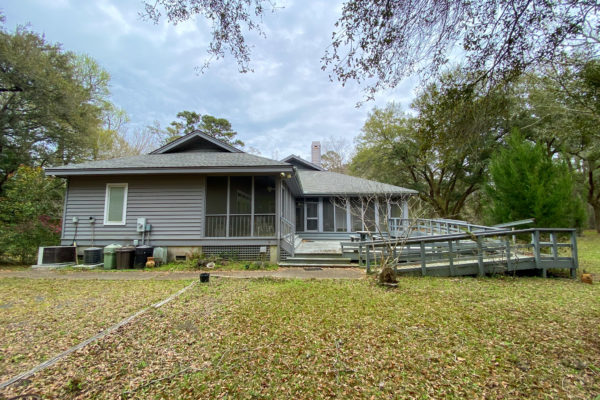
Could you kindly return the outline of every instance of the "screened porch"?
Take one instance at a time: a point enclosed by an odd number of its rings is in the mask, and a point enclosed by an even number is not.
[[[207,176],[206,184],[205,237],[274,237],[276,233],[276,179],[272,176]]]
[[[388,231],[388,222],[390,218],[406,218],[408,214],[407,202],[402,198],[386,198],[334,197],[315,197],[311,198],[298,198],[295,202],[295,214],[296,232],[327,232],[348,233],[361,231],[384,232]]]

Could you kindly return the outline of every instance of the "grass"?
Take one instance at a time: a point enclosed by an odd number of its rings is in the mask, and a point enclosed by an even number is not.
[[[405,398],[600,399],[600,285],[588,285],[569,279],[526,277],[496,277],[490,278],[401,278],[397,289],[386,289],[375,285],[373,279],[334,281],[212,279],[210,284],[198,285],[162,308],[144,314],[127,327],[75,353],[66,360],[35,375],[26,384],[11,386],[5,393],[6,397],[29,393],[43,393],[49,398],[151,398],[195,399],[200,398],[284,398],[307,399],[332,398]],[[35,303],[38,291],[53,292],[49,289],[27,288],[38,281],[1,279],[0,296],[8,290],[24,302],[14,320],[49,324],[55,328],[47,333],[61,342],[80,321],[91,318],[94,334],[113,313],[126,314],[142,304],[144,297],[177,290],[165,281],[120,282],[70,281],[57,290],[66,294],[53,308],[72,299],[82,303],[93,292],[91,305],[103,300],[104,307],[71,307],[68,312],[49,318]],[[600,235],[588,231],[579,241],[580,266],[594,273],[600,272]],[[18,337],[0,334],[0,343],[27,340],[31,348],[43,346],[44,334],[28,339],[29,330],[21,330]],[[118,298],[125,311],[113,306]],[[146,293],[146,285],[154,285],[154,292]],[[8,353],[28,357],[27,351]],[[0,324],[8,333],[4,319]]]
[[[0,271],[22,271],[26,270],[30,268],[30,265],[10,264],[0,264]]]
[[[53,398],[113,398],[121,396],[136,398],[344,398],[568,398],[593,399],[600,391],[600,288],[565,279],[517,278],[458,279],[403,278],[398,289],[387,290],[373,284],[371,280],[337,281],[218,280],[196,287],[174,302],[143,316],[128,328],[86,348],[62,363],[36,375],[28,386],[12,387],[9,393],[42,392]]]
[[[211,269],[204,267],[199,267],[191,262],[173,262],[150,269],[146,269],[146,271],[208,271],[206,272],[215,271],[247,270],[277,270],[278,266],[275,264],[271,264],[266,261],[263,265],[259,262],[245,261],[228,261],[225,263],[216,263],[215,267]]]
[[[125,281],[63,280],[26,279],[8,278],[0,280],[0,382],[19,373],[82,341],[141,308],[166,297],[184,285],[183,281]]]
[[[600,278],[600,234],[593,230],[586,230],[582,236],[577,238],[578,246],[580,269],[594,274]]]

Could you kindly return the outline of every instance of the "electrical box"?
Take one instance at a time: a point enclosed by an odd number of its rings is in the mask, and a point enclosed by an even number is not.
[[[146,224],[146,220],[148,220],[144,217],[140,217],[142,218],[137,218],[137,222],[136,227],[137,232],[145,232]]]

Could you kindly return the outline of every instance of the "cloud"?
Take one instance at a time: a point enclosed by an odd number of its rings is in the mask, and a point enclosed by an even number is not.
[[[264,156],[279,154],[281,158],[291,153],[308,157],[312,140],[324,140],[332,136],[351,139],[359,133],[370,109],[393,100],[407,108],[413,96],[414,81],[408,80],[396,89],[381,93],[375,102],[370,102],[357,109],[354,105],[364,97],[360,86],[352,82],[343,87],[337,82],[330,82],[327,72],[321,71],[321,58],[328,46],[342,2],[303,1],[281,0],[283,7],[263,15],[266,39],[254,32],[247,36],[252,52],[252,73],[240,74],[235,60],[227,54],[224,59],[213,60],[209,69],[203,74],[198,74],[196,68],[211,59],[206,50],[211,39],[210,24],[200,17],[174,25],[162,21],[157,24],[140,19],[141,3],[110,0],[73,4],[62,0],[58,10],[55,2],[38,2],[34,8],[28,0],[9,3],[4,10],[10,23],[32,22],[34,29],[46,33],[49,40],[63,42],[66,49],[86,52],[97,60],[112,76],[112,99],[130,114],[132,127],[142,127],[158,120],[165,126],[182,110],[192,110],[229,119],[243,141],[261,151]]]

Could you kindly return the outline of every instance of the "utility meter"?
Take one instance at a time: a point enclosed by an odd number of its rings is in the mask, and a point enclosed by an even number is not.
[[[137,218],[137,222],[136,227],[137,232],[145,232],[146,224],[146,220],[148,220],[144,217],[140,217],[142,218]]]

